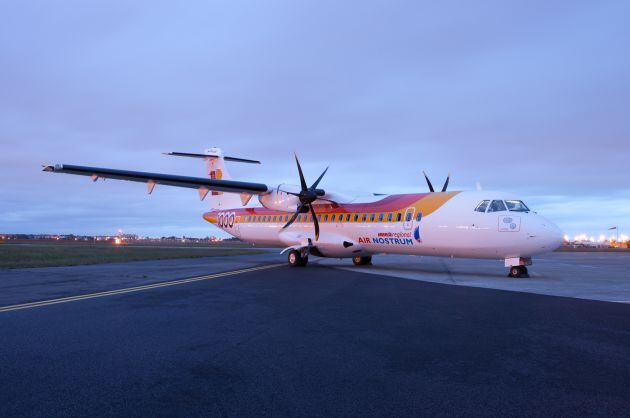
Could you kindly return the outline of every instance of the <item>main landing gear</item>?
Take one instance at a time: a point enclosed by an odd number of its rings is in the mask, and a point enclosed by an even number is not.
[[[371,265],[372,257],[370,256],[355,256],[352,258],[354,265],[359,266],[367,265]]]
[[[291,267],[303,267],[307,265],[308,261],[308,255],[302,256],[301,252],[297,250],[291,250],[288,254],[288,262]]]

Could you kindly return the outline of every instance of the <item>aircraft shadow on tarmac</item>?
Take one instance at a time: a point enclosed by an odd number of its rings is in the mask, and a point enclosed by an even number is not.
[[[464,277],[490,279],[499,279],[503,281],[513,281],[514,279],[508,278],[504,272],[499,272],[486,270],[472,271],[452,270],[445,262],[440,266],[425,266],[419,267],[416,265],[395,265],[374,265],[357,267],[334,264],[317,264],[313,264],[325,267],[343,268],[344,270],[376,274],[380,274],[391,276],[395,272],[416,274],[420,276],[424,274],[447,277],[454,280],[458,277]],[[536,279],[543,278],[537,274]]]

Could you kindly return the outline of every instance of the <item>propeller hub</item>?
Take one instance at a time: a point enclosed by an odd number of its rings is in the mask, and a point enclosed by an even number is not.
[[[309,189],[301,191],[299,194],[299,199],[302,204],[308,204],[313,202],[318,199],[318,195],[315,190],[309,188]]]

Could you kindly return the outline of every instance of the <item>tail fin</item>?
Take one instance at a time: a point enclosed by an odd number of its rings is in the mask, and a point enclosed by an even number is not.
[[[207,176],[212,179],[218,179],[229,180],[232,178],[225,166],[224,162],[227,161],[256,164],[260,164],[260,161],[240,158],[235,157],[225,156],[220,148],[213,147],[205,150],[203,154],[175,152],[164,153],[167,155],[184,157],[201,158],[205,160]],[[230,193],[215,191],[206,192],[203,195],[200,191],[200,198],[203,200],[208,193],[211,209],[216,210],[234,208],[245,206],[249,201],[252,195]]]

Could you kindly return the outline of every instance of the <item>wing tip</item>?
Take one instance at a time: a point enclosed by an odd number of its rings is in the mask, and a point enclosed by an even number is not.
[[[51,165],[53,164],[49,164],[45,165],[42,165],[42,171],[49,172],[54,172],[63,169],[63,165],[59,164]]]

